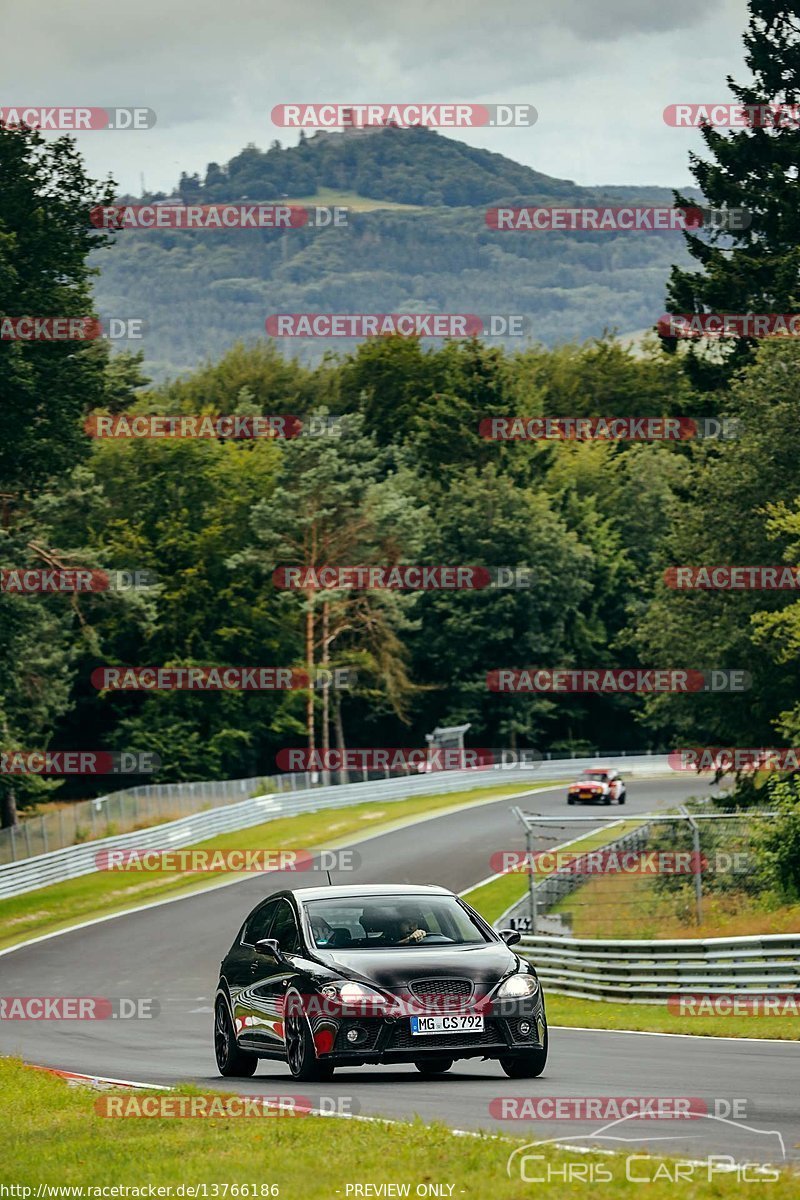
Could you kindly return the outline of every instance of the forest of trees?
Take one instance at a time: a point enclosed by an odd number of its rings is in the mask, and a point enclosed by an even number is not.
[[[317,744],[415,746],[437,724],[471,723],[469,742],[481,746],[534,746],[547,751],[666,749],[683,745],[791,745],[800,736],[800,601],[784,592],[677,592],[664,585],[664,570],[677,564],[796,564],[800,550],[800,490],[794,469],[800,452],[800,346],[791,341],[737,342],[713,356],[653,342],[636,354],[609,337],[511,350],[472,339],[432,346],[408,337],[380,337],[313,365],[286,358],[267,338],[240,344],[182,378],[152,384],[141,356],[108,354],[107,344],[0,343],[0,396],[4,418],[0,568],[54,565],[152,571],[158,582],[148,590],[80,596],[0,594],[0,749],[98,747],[156,752],[164,781],[273,774],[278,749],[307,742],[310,718]],[[671,311],[797,311],[799,179],[785,168],[800,135],[792,129],[730,132],[717,170],[694,169],[711,203],[745,202],[757,213],[753,228],[712,251],[686,239],[709,271],[674,267],[667,304]],[[49,143],[33,132],[0,129],[0,311],[82,312],[89,303],[85,206],[108,201],[108,187],[88,179],[67,138]],[[516,696],[488,692],[485,673],[498,667],[732,667],[750,672],[753,687],[742,695]],[[98,693],[90,678],[97,665],[309,665],[356,668],[356,685],[342,692]],[[522,590],[460,592],[293,592],[275,588],[272,571],[282,564],[325,564],[458,564],[530,567],[533,586]],[[736,419],[737,438],[686,442],[490,442],[477,432],[486,417],[511,416],[711,416]],[[329,423],[327,433],[284,440],[91,440],[81,429],[88,412],[288,414]],[[800,71],[769,78],[770,66],[797,38],[790,20],[776,28],[752,2],[751,36],[756,74],[768,95],[796,103]],[[187,318],[203,326],[202,255],[174,236],[174,251],[198,304],[186,303]],[[24,807],[48,790],[40,780],[0,776],[0,793]],[[58,216],[44,239],[35,237],[25,216],[39,206]],[[242,155],[228,181],[280,158]],[[291,161],[309,162],[326,151],[300,146]],[[519,308],[513,279],[502,308]],[[720,155],[719,135],[706,131],[709,152]],[[244,233],[230,254],[251,255]],[[203,190],[223,186],[210,170]],[[766,66],[760,50],[778,39]],[[468,152],[478,173],[484,152]],[[760,177],[758,197],[742,190]],[[408,254],[412,233],[394,252]]]

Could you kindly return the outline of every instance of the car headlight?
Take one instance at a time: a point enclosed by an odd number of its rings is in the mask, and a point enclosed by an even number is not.
[[[539,990],[538,980],[535,976],[523,973],[518,973],[511,976],[501,984],[496,994],[496,998],[501,999],[530,997],[536,995]]]
[[[321,989],[321,994],[328,999],[340,1003],[343,1007],[354,1008],[361,1012],[368,1014],[384,1010],[387,1005],[387,999],[377,990],[353,981],[337,981],[324,985]]]

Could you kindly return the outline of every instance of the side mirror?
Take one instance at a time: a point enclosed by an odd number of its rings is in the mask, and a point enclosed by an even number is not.
[[[520,942],[521,938],[521,933],[517,930],[507,928],[499,931],[499,935],[508,946],[514,945]]]
[[[257,941],[254,946],[255,953],[275,958],[279,962],[283,962],[283,957],[278,940],[273,938],[264,938]]]

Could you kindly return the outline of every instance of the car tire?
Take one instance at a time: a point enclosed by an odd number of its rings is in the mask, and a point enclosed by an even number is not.
[[[607,806],[611,806],[611,798],[610,791],[603,796],[602,803]]]
[[[453,1066],[454,1060],[451,1058],[442,1057],[423,1060],[417,1060],[414,1064],[417,1070],[424,1076],[437,1076],[443,1074]]]
[[[506,1075],[513,1079],[535,1078],[541,1075],[545,1068],[548,1055],[548,1036],[545,1030],[543,1047],[503,1057],[499,1060]]]
[[[241,1050],[237,1044],[227,1004],[221,996],[216,999],[214,1025],[214,1044],[217,1067],[220,1075],[224,1077],[250,1077],[254,1074],[258,1064],[258,1056]]]
[[[333,1076],[335,1065],[320,1061],[317,1057],[310,1026],[299,995],[294,993],[287,996],[284,1024],[286,1057],[292,1077],[299,1082],[328,1082]]]
[[[626,792],[627,791],[623,790],[620,795],[618,802],[620,804],[625,804],[626,800]]]

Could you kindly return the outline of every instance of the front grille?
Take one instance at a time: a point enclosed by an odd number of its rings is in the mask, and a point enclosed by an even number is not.
[[[474,989],[474,985],[471,980],[462,978],[430,978],[411,981],[408,989],[415,997],[431,1002],[431,1011],[437,1011],[464,1007],[472,997]]]
[[[505,1039],[501,1036],[497,1023],[493,1021],[486,1021],[484,1030],[479,1032],[431,1034],[422,1036],[411,1035],[410,1024],[404,1021],[398,1024],[394,1029],[385,1050],[396,1050],[417,1049],[422,1051],[432,1048],[467,1048],[475,1046],[505,1044]]]

